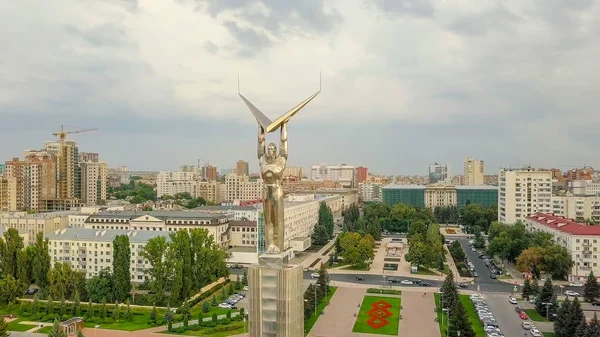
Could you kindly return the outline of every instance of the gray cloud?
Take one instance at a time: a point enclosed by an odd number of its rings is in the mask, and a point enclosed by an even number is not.
[[[225,21],[223,24],[239,43],[241,43],[243,47],[242,50],[250,52],[255,51],[261,50],[268,47],[272,45],[272,42],[268,36],[252,28],[244,28],[239,26],[236,22],[230,21]]]
[[[219,48],[219,47],[210,40],[206,40],[204,43],[203,47],[204,49],[205,50],[212,54],[216,54],[218,52]]]
[[[431,0],[366,0],[367,7],[371,3],[372,3],[386,14],[392,17],[400,16],[431,17],[435,14],[435,6]]]
[[[66,25],[65,30],[66,32],[81,38],[88,43],[97,47],[116,47],[123,46],[128,43],[127,37],[123,27],[115,24],[104,23],[88,29],[81,29],[70,24]]]

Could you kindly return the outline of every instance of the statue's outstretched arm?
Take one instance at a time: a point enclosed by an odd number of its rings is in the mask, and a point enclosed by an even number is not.
[[[258,135],[258,157],[259,159],[262,158],[265,153],[265,141],[266,143],[265,137],[265,133],[264,128],[260,125],[259,124]]]
[[[281,124],[281,137],[280,152],[280,156],[281,156],[286,159],[288,158],[288,154],[287,135],[287,122],[285,122]]]

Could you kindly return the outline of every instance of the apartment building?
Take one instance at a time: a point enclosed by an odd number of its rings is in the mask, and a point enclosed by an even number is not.
[[[17,179],[14,177],[7,176],[3,174],[0,174],[0,212],[12,212],[17,211]]]
[[[358,184],[358,198],[364,202],[382,202],[382,189],[383,185],[379,183],[367,183],[363,182]]]
[[[592,270],[596,276],[600,278],[600,226],[593,226],[583,223],[579,223],[567,218],[551,214],[537,212],[525,218],[524,222],[527,229],[532,232],[539,231],[549,233],[553,236],[555,242],[568,250],[572,257],[574,264],[568,276],[570,282],[578,281],[584,283]]]
[[[326,188],[339,188],[341,187],[339,183],[325,180],[313,180],[305,179],[300,181],[288,180],[284,180],[283,183],[284,196],[293,193],[314,193],[317,189]]]
[[[314,193],[317,197],[334,196],[341,196],[341,203],[338,214],[338,208],[332,208],[332,213],[335,219],[341,216],[341,212],[345,210],[353,204],[358,204],[358,190],[354,188],[319,188],[314,191]]]
[[[283,177],[287,179],[295,180],[295,181],[303,179],[304,175],[304,168],[300,167],[288,166],[284,169]]]
[[[244,220],[242,221],[230,221],[231,234],[230,232],[231,237],[230,246],[233,247],[257,247],[257,225],[256,221],[248,221]]]
[[[202,167],[202,175],[203,179],[205,179],[209,181],[214,181],[218,180],[217,167],[213,166],[207,164]]]
[[[263,190],[263,180],[261,179],[251,180],[247,175],[239,175],[234,173],[226,174],[225,181],[225,189],[226,193],[222,200],[234,201],[237,200],[242,201],[260,199],[262,198]]]
[[[600,195],[600,182],[596,182],[583,180],[573,180],[568,183],[569,190],[573,195],[595,196]]]
[[[518,169],[501,169],[499,175],[498,217],[498,221],[505,223],[512,224],[518,221],[524,221],[526,217],[536,213],[550,213],[552,209],[551,195],[552,191],[552,171],[536,169],[529,167]]]
[[[233,205],[229,206],[201,206],[193,210],[196,211],[214,214],[223,214],[231,216],[233,219],[233,221],[245,221],[256,222],[257,220],[258,209],[262,208],[262,204],[256,204],[249,206],[237,206]]]
[[[318,212],[321,202],[325,202],[331,209],[335,219],[335,214],[341,214],[342,206],[342,195],[328,195],[302,194],[300,195],[290,195],[284,200],[285,207],[284,213],[285,231],[285,238],[284,249],[291,248],[289,252],[292,258],[295,251],[303,251],[310,246],[310,237],[318,220]],[[257,226],[258,252],[260,254],[265,252],[264,216],[261,208],[258,212]]]
[[[206,200],[212,202],[216,204],[220,203],[222,201],[221,188],[222,184],[217,181],[202,181],[197,183],[196,188],[192,194],[195,197],[202,197]]]
[[[45,151],[25,151],[25,157],[22,161],[17,158],[6,162],[5,171],[5,175],[16,179],[16,208],[21,211],[26,210],[45,211],[44,200],[55,198],[57,193],[57,172],[53,156]]]
[[[356,187],[356,168],[345,164],[335,165],[330,165],[324,164],[311,165],[311,180],[327,180],[339,183],[341,187],[350,188]]]
[[[80,152],[79,155],[79,162],[91,162],[98,163],[99,161],[99,155],[98,153],[86,152]]]
[[[481,160],[477,160],[470,157],[465,159],[464,166],[464,174],[465,180],[464,185],[468,185],[472,186],[483,185],[484,183],[484,162]]]
[[[101,201],[107,201],[108,169],[108,165],[104,162],[85,161],[80,163],[81,173],[81,201],[84,205],[91,206],[97,205]]]
[[[147,212],[127,211],[121,212],[102,212],[90,215],[85,222],[85,228],[101,230],[111,230],[115,229],[129,231],[146,231],[171,232],[181,230],[189,230],[197,228],[202,228],[208,230],[209,234],[215,238],[215,242],[226,248],[229,244],[230,239],[229,222],[233,219],[230,215],[188,211],[151,211]]]
[[[368,169],[367,167],[359,166],[356,170],[356,176],[357,184],[364,183],[368,178]]]
[[[570,194],[566,195],[554,195],[551,197],[552,207],[552,214],[565,217],[566,218],[574,219],[579,222],[584,222],[590,220],[596,223],[600,223],[600,196],[590,195],[573,195]]]
[[[46,141],[44,144],[44,151],[56,157],[57,179],[57,199],[67,200],[80,199],[81,197],[81,190],[79,156],[79,149],[76,142],[72,141],[66,141],[62,142],[56,141]]]
[[[49,250],[52,266],[56,263],[70,263],[73,270],[84,272],[87,279],[96,276],[103,268],[112,271],[113,255],[113,241],[117,235],[127,235],[130,243],[131,256],[130,265],[131,283],[143,283],[146,269],[150,268],[150,264],[142,257],[140,253],[149,240],[156,237],[164,236],[169,241],[168,232],[113,230],[99,230],[83,228],[68,228],[53,232],[47,235],[49,242]]]
[[[249,163],[246,161],[242,160],[238,160],[236,163],[236,169],[235,173],[238,175],[249,175]]]
[[[157,197],[161,197],[165,195],[169,195],[172,196],[179,193],[188,193],[193,194],[196,183],[198,180],[198,175],[193,172],[171,171],[170,172],[162,171],[157,174],[156,182],[157,184]]]
[[[66,228],[69,223],[68,215],[73,214],[72,212],[55,212],[45,213],[27,214],[24,212],[18,212],[16,213],[0,214],[0,227],[17,229],[16,230],[25,238],[24,245],[31,245],[35,243],[36,235],[39,233],[46,235],[55,231]]]

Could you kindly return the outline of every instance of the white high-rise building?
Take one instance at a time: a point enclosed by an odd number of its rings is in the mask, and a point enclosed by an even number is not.
[[[326,180],[340,183],[340,187],[353,188],[356,186],[356,167],[344,164],[336,165],[319,164],[311,166],[311,180]]]
[[[193,196],[195,187],[198,179],[198,174],[194,172],[181,172],[183,171],[168,172],[162,171],[157,174],[157,197],[161,197],[165,195],[169,195],[172,196],[179,193],[184,193],[186,192]]]
[[[358,183],[358,190],[359,196],[363,202],[382,202],[382,184],[378,183]]]
[[[89,161],[80,163],[81,169],[81,202],[88,206],[92,206],[97,205],[101,201],[107,201],[107,195],[108,165],[104,162],[93,162]]]
[[[498,214],[498,221],[503,223],[512,224],[518,221],[524,221],[526,217],[539,212],[544,213],[550,213],[552,209],[551,195],[552,191],[552,172],[548,170],[540,170],[529,167],[520,169],[501,169],[499,175]]]
[[[483,185],[484,183],[484,161],[478,160],[469,157],[465,159],[464,166],[464,185],[468,185],[472,186]]]
[[[447,181],[450,177],[450,169],[449,165],[445,164],[442,164],[436,163],[429,166],[429,183],[436,183],[442,181],[442,182]]]
[[[225,179],[225,186],[226,194],[222,199],[230,201],[245,201],[261,199],[263,191],[263,179],[250,180],[248,176],[244,175],[238,175],[234,173],[229,173]]]

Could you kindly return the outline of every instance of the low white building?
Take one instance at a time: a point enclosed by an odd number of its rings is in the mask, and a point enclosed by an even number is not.
[[[66,228],[47,235],[49,242],[49,252],[52,265],[56,263],[70,263],[73,270],[85,272],[86,278],[90,278],[97,275],[103,268],[112,271],[113,255],[113,241],[117,235],[128,235],[130,244],[131,256],[130,264],[131,282],[144,283],[145,270],[151,266],[140,254],[141,250],[150,239],[159,236],[165,236],[169,241],[168,232],[113,230],[115,229],[101,230],[82,228]]]
[[[358,194],[360,200],[361,198],[363,202],[382,202],[382,184],[378,183],[359,183],[358,188]]]
[[[532,232],[537,232],[539,231],[549,233],[553,236],[555,242],[568,250],[572,257],[574,264],[568,276],[569,281],[578,281],[584,283],[591,270],[600,280],[600,226],[594,226],[583,223],[579,223],[567,218],[550,214],[542,213],[536,213],[526,218],[524,222],[527,229]]]

